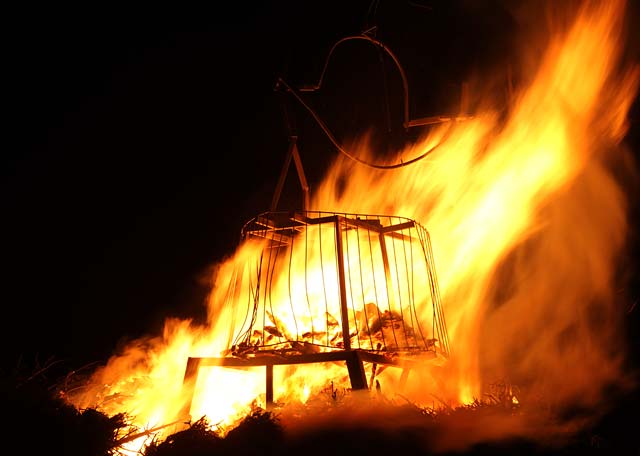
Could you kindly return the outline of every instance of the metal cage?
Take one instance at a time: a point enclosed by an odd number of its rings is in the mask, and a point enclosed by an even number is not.
[[[233,306],[236,312],[228,348],[219,358],[189,358],[185,375],[185,385],[193,385],[200,366],[246,367],[264,365],[266,369],[266,396],[268,405],[273,401],[273,365],[345,361],[353,390],[371,387],[364,372],[363,362],[402,367],[405,381],[413,358],[449,357],[449,344],[445,319],[440,297],[429,232],[416,221],[404,217],[313,211],[265,212],[247,222],[242,229],[242,242],[252,252],[236,270],[227,290],[227,306]]]

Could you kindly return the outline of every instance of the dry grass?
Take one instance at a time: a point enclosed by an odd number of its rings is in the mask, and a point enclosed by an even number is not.
[[[515,435],[497,439],[480,440],[470,445],[457,448],[437,445],[446,433],[457,427],[460,438],[468,437],[469,429],[481,429],[497,417],[505,423],[518,420],[524,412],[512,402],[511,389],[497,384],[493,391],[484,398],[464,407],[424,408],[405,400],[390,405],[381,394],[376,400],[385,408],[389,425],[372,415],[367,419],[345,420],[350,403],[348,391],[327,395],[323,406],[297,411],[297,418],[313,423],[296,432],[290,433],[278,413],[255,408],[232,429],[223,434],[203,418],[191,424],[189,428],[171,435],[163,441],[151,441],[140,456],[198,456],[223,454],[246,455],[285,455],[324,456],[333,454],[394,456],[399,453],[410,455],[479,455],[492,454],[549,455],[554,454],[571,455],[640,454],[639,437],[634,429],[640,415],[640,403],[637,393],[620,399],[618,406],[589,426],[559,444],[540,441]],[[19,447],[20,453],[75,456],[111,456],[120,454],[120,445],[136,430],[128,428],[126,415],[107,416],[94,409],[78,410],[64,401],[64,388],[76,388],[79,376],[66,374],[55,377],[56,364],[49,360],[44,363],[2,371],[1,383],[6,445]]]

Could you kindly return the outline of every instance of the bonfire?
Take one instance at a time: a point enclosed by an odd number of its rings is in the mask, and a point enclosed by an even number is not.
[[[417,121],[407,111],[406,126],[431,125],[424,135],[395,154],[380,160],[366,139],[348,148],[332,137],[338,153],[319,186],[309,195],[302,210],[276,215],[274,210],[250,221],[235,252],[215,265],[205,324],[168,318],[162,334],[132,342],[65,398],[78,409],[94,408],[111,416],[126,413],[132,428],[120,442],[125,454],[133,454],[178,432],[212,430],[222,437],[258,409],[276,416],[285,434],[294,436],[329,426],[355,429],[366,424],[380,430],[423,429],[414,436],[431,442],[429,448],[446,451],[488,440],[551,437],[579,431],[607,401],[607,390],[625,390],[633,382],[625,370],[621,328],[625,305],[616,295],[616,268],[628,237],[627,196],[616,167],[631,158],[622,141],[628,128],[627,114],[638,90],[639,68],[623,60],[625,3],[588,1],[571,11],[571,20],[553,22],[541,53],[538,47],[522,50],[523,60],[537,63],[510,93],[507,106],[498,107],[478,88],[469,92],[466,113]],[[313,114],[301,91],[282,79],[279,87]],[[471,424],[464,412],[490,404],[482,425]],[[358,38],[365,45],[380,44],[366,32]],[[566,420],[566,410],[585,410],[578,418]],[[316,116],[318,127],[330,133],[329,124]]]

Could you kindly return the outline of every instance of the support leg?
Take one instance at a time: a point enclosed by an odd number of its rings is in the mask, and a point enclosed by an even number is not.
[[[272,408],[274,404],[273,397],[273,365],[266,365],[266,383],[265,387],[266,393],[266,405],[267,409]]]
[[[186,393],[186,400],[178,419],[189,421],[191,420],[190,411],[195,391],[195,387],[198,375],[201,359],[189,357],[187,363],[183,383],[183,389]]]
[[[362,360],[360,358],[356,352],[352,352],[347,356],[346,361],[347,367],[350,379],[351,386],[353,390],[363,390],[368,388],[367,383],[366,376]]]

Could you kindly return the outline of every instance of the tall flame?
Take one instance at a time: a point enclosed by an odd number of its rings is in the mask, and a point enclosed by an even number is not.
[[[626,117],[638,89],[639,68],[621,66],[623,2],[616,1],[584,4],[566,29],[552,31],[549,43],[530,82],[515,92],[505,116],[489,108],[478,109],[469,120],[443,125],[389,161],[407,160],[440,143],[439,147],[426,159],[392,170],[372,169],[341,156],[331,166],[312,201],[312,209],[357,213],[396,214],[413,218],[430,230],[452,348],[450,363],[435,370],[427,367],[406,395],[414,402],[431,404],[434,397],[450,405],[465,404],[481,396],[489,383],[501,379],[520,386],[528,397],[542,397],[554,404],[591,406],[601,402],[606,387],[624,382],[624,347],[619,339],[620,303],[615,293],[615,275],[618,257],[627,235],[626,196],[612,165],[629,152],[619,146],[627,130]],[[218,264],[209,303],[209,324],[200,328],[189,321],[167,320],[163,336],[135,342],[95,373],[85,394],[73,400],[78,407],[98,406],[108,413],[127,412],[141,428],[158,426],[179,418],[186,401],[181,392],[186,360],[190,356],[217,356],[228,346],[237,311],[224,305],[223,295],[237,265],[253,254],[251,245],[241,245],[234,255]],[[213,368],[199,376],[191,412],[194,417],[206,414],[216,423],[231,423],[263,395],[264,381],[261,373]],[[319,391],[344,373],[335,369],[292,368],[277,374],[275,397],[307,402],[311,391]],[[365,138],[352,151],[360,157],[373,159]]]

